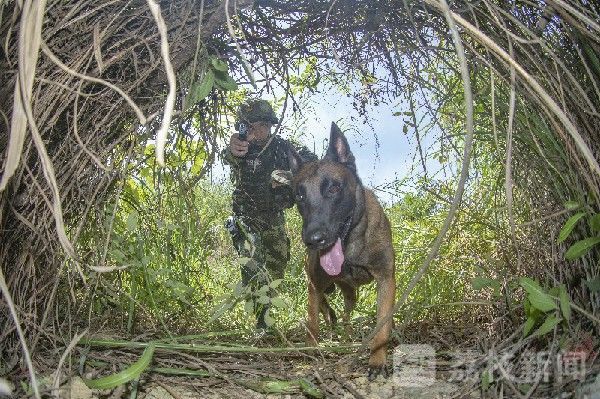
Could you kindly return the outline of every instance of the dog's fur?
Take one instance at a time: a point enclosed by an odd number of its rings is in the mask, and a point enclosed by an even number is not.
[[[382,372],[387,376],[386,361],[386,348],[392,325],[390,314],[393,310],[395,295],[395,267],[390,224],[373,192],[363,187],[357,174],[353,155],[350,150],[346,139],[336,124],[332,123],[329,145],[326,155],[319,161],[305,163],[292,149],[289,156],[293,178],[292,183],[298,208],[303,220],[302,237],[308,248],[308,261],[306,267],[308,278],[308,327],[307,344],[317,345],[319,330],[319,309],[329,323],[335,323],[336,318],[333,310],[328,304],[324,294],[334,288],[334,283],[341,291],[344,298],[344,321],[348,327],[350,314],[356,303],[358,287],[375,279],[377,286],[377,315],[378,329],[370,344],[369,377],[373,378]],[[334,245],[340,237],[344,258],[340,274],[333,276],[327,273],[320,264],[320,254]]]

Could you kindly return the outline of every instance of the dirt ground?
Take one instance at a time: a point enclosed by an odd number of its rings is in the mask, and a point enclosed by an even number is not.
[[[368,349],[351,349],[337,354],[326,350],[313,352],[195,354],[157,350],[152,363],[152,369],[143,373],[137,385],[137,397],[145,399],[226,398],[303,398],[307,397],[358,398],[421,398],[480,397],[479,393],[472,389],[474,381],[466,379],[467,358],[448,358],[448,351],[440,351],[428,344],[404,344],[388,349],[388,377],[379,376],[373,382],[367,379]],[[66,387],[71,399],[114,398],[131,396],[131,384],[111,391],[95,391],[88,389],[80,377],[74,377]],[[87,357],[98,363],[110,364],[128,354],[119,350],[90,351]],[[163,372],[155,372],[166,368],[204,372],[203,376],[168,375]],[[107,375],[108,367],[90,367],[84,376]],[[275,343],[261,342],[256,346],[265,348],[274,347]],[[133,354],[128,364],[136,360]]]
[[[229,398],[396,398],[427,399],[456,398],[509,397],[600,399],[600,376],[600,369],[592,362],[586,373],[588,381],[564,381],[560,387],[552,377],[548,380],[541,374],[534,374],[535,394],[529,394],[532,384],[519,382],[523,370],[510,370],[509,364],[500,365],[481,349],[487,347],[484,333],[475,327],[460,329],[455,326],[425,325],[421,324],[410,329],[410,334],[396,335],[388,350],[388,377],[379,376],[373,382],[367,379],[368,349],[360,346],[361,340],[357,338],[348,343],[326,338],[318,350],[292,349],[293,345],[301,345],[300,335],[284,342],[272,336],[253,337],[239,335],[206,339],[175,348],[157,347],[150,365],[135,382],[128,382],[114,389],[101,391],[89,389],[81,378],[93,379],[113,374],[136,362],[140,357],[140,350],[94,347],[75,350],[72,364],[80,370],[71,370],[71,376],[64,376],[60,397],[75,399],[114,399],[122,397],[148,399]],[[484,377],[493,364],[492,378]],[[516,346],[504,346],[511,350]]]
[[[144,399],[230,398],[294,398],[317,397],[350,398],[413,398],[419,399],[448,398],[455,396],[477,398],[481,396],[476,392],[464,392],[459,382],[452,382],[452,376],[443,371],[443,365],[437,371],[409,363],[394,366],[394,372],[387,378],[380,376],[372,382],[367,379],[365,367],[359,366],[352,370],[356,355],[348,355],[308,361],[293,357],[277,357],[260,355],[249,357],[228,357],[204,359],[217,368],[219,376],[199,377],[166,376],[154,373],[145,373],[138,385],[138,397]],[[118,388],[111,392],[91,391],[83,382],[79,376],[71,380],[69,391],[71,399],[84,399],[130,397],[130,388]],[[313,396],[296,381],[303,379],[315,390]],[[283,386],[278,386],[277,381],[288,382]]]

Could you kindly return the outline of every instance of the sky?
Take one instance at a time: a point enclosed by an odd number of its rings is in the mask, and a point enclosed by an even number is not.
[[[292,135],[319,156],[323,156],[329,135],[331,123],[334,120],[345,134],[356,160],[358,173],[364,185],[374,191],[381,201],[389,205],[399,200],[398,196],[390,190],[386,190],[385,186],[406,176],[415,161],[414,154],[416,147],[411,128],[408,135],[403,133],[402,117],[393,115],[396,111],[404,111],[394,104],[382,104],[376,107],[368,107],[369,123],[365,125],[358,113],[352,106],[352,98],[336,92],[321,92],[313,95],[309,100],[310,106],[304,113],[300,127],[287,112],[283,122],[282,137],[288,138]],[[228,178],[228,167],[217,161],[213,167],[212,176],[213,182],[218,182]],[[424,146],[432,144],[426,140]]]
[[[318,156],[323,155],[330,132],[331,122],[336,122],[345,134],[356,160],[357,170],[364,185],[370,188],[379,188],[400,178],[404,177],[412,162],[413,145],[409,142],[408,136],[402,133],[402,119],[392,114],[397,111],[390,103],[369,109],[369,124],[361,123],[362,119],[352,105],[352,99],[337,93],[331,95],[320,93],[311,99],[314,108],[307,117],[301,141],[310,148],[314,148]],[[387,202],[393,201],[393,197],[380,190],[375,190],[378,196]]]

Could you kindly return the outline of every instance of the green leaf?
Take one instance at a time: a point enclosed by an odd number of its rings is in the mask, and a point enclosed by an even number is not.
[[[213,88],[214,84],[215,77],[213,71],[209,69],[204,76],[201,82],[195,81],[191,86],[188,94],[185,100],[185,110],[188,110],[192,106],[196,104],[208,96]]]
[[[600,290],[600,276],[597,277],[591,280],[585,280],[584,282],[585,284],[591,292],[599,292]]]
[[[237,297],[241,296],[244,292],[245,290],[245,286],[240,282],[236,284],[233,289],[233,296]]]
[[[272,327],[270,326],[274,325],[275,321],[271,316],[270,313],[270,309],[265,313],[264,317],[265,325],[266,323],[267,327]]]
[[[578,241],[569,248],[564,256],[568,260],[573,260],[581,257],[587,253],[592,247],[600,243],[600,237],[591,237]]]
[[[576,201],[567,201],[564,205],[566,209],[571,210],[573,210],[579,208],[581,205]]]
[[[565,320],[568,322],[570,321],[571,313],[571,305],[569,297],[564,285],[560,286],[559,294],[560,306],[561,312]]]
[[[244,308],[246,313],[251,314],[253,313],[254,308],[254,304],[252,300],[249,300],[245,302]]]
[[[268,380],[263,382],[261,392],[267,394],[281,394],[279,395],[290,394],[296,392],[297,388],[297,384],[293,381]]]
[[[523,383],[525,384],[518,384],[518,388],[521,392],[522,394],[526,395],[529,391],[531,389],[532,385],[527,383]]]
[[[115,248],[110,250],[110,253],[117,263],[121,263],[125,260],[126,256],[120,249]]]
[[[500,288],[500,284],[497,280],[489,278],[483,277],[476,277],[471,281],[472,287],[475,290],[480,290],[487,287],[491,287],[495,289],[499,289]]]
[[[405,125],[403,125],[402,129],[404,134],[407,134],[408,132],[408,127],[405,123]]]
[[[564,241],[571,233],[579,220],[584,216],[585,216],[585,213],[581,212],[570,217],[564,225],[559,234],[558,241],[560,243]]]
[[[237,301],[232,300],[231,298],[227,298],[226,300],[222,302],[218,305],[216,310],[208,321],[207,324],[211,324],[216,320],[218,319],[230,309],[234,306]]]
[[[528,298],[532,306],[544,312],[547,312],[558,308],[555,302],[540,286],[536,281],[531,279],[527,277],[521,277],[519,280],[519,284],[529,293]]]
[[[279,297],[276,297],[271,299],[271,304],[276,307],[281,308],[286,308],[287,306],[287,305],[283,299]]]
[[[218,71],[225,72],[229,71],[228,70],[228,63],[215,57],[211,57],[211,63],[212,67]]]
[[[303,378],[298,381],[298,382],[303,392],[308,396],[312,398],[321,399],[325,397],[325,395],[318,388],[317,389],[313,383],[308,380],[304,378]]]
[[[490,385],[493,380],[489,371],[487,370],[485,370],[481,375],[481,380],[482,390],[484,391],[488,390],[488,389]]]
[[[263,285],[256,291],[257,295],[262,295],[266,294],[269,290],[269,286],[267,285]]]
[[[165,227],[166,227],[167,231],[168,230],[174,231],[179,229],[178,225],[171,223],[167,223]]]
[[[92,389],[111,389],[128,382],[139,377],[144,370],[148,367],[151,362],[155,348],[155,346],[152,342],[144,351],[139,360],[126,369],[118,373],[108,376],[92,380],[85,379],[84,381],[87,386]]]
[[[529,335],[536,323],[536,319],[530,316],[527,320],[524,325],[523,332],[523,337],[525,337]]]
[[[259,393],[270,395],[268,396],[276,395],[280,396],[298,393],[300,389],[309,397],[313,398],[320,399],[325,397],[322,392],[315,387],[310,381],[303,379],[284,381],[286,380],[266,379],[259,380],[253,379],[255,380],[241,380],[241,386],[242,385]]]
[[[195,157],[191,168],[190,169],[190,173],[193,175],[197,175],[201,172],[204,165],[205,157],[204,155],[200,155]]]
[[[588,223],[591,229],[595,232],[600,232],[600,214],[596,213],[589,219]]]
[[[275,289],[279,287],[279,286],[283,281],[283,279],[274,279],[269,285],[269,286],[271,289]]]
[[[238,87],[238,86],[234,79],[229,75],[225,73],[224,76],[221,74],[215,74],[215,85],[220,89],[226,91],[236,91]]]
[[[238,258],[237,263],[241,266],[243,266],[252,259],[249,257],[244,257],[242,256]]]
[[[128,230],[133,232],[133,231],[137,230],[138,226],[139,216],[137,211],[133,210],[134,211],[130,212],[127,218],[126,225]]]
[[[555,327],[560,323],[562,319],[555,316],[556,315],[550,314],[546,319],[542,325],[534,332],[532,336],[542,336],[554,330]]]
[[[270,298],[266,295],[261,295],[257,300],[258,303],[263,304],[267,304],[271,302],[271,298]]]

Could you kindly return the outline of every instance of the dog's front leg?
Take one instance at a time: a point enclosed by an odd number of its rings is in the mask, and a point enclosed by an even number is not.
[[[374,379],[381,373],[387,377],[386,358],[387,343],[390,335],[392,324],[392,313],[394,305],[395,295],[395,280],[393,275],[380,278],[377,282],[377,330],[371,342],[371,353],[369,361],[369,371],[368,376],[370,380]]]
[[[319,333],[319,314],[320,306],[324,296],[324,292],[317,288],[311,278],[309,276],[308,283],[308,305],[307,324],[308,330],[306,340],[306,344],[309,346],[317,346]]]
[[[357,290],[354,286],[341,282],[343,283],[338,283],[338,287],[339,287],[343,295],[344,301],[344,313],[343,317],[346,339],[351,340],[352,334],[351,313],[355,307],[357,299]]]

